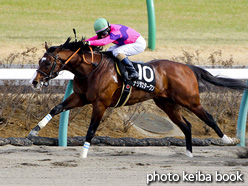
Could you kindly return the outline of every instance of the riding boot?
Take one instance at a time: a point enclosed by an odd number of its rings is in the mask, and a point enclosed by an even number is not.
[[[134,80],[138,79],[139,78],[139,74],[134,67],[131,61],[126,57],[120,62],[126,67],[126,68],[128,72],[129,75],[128,76],[129,79]]]

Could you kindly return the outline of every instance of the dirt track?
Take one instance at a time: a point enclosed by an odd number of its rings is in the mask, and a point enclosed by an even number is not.
[[[78,186],[76,185],[103,186],[123,186],[132,186],[147,185],[147,173],[150,180],[155,170],[157,174],[163,175],[162,179],[166,179],[164,175],[172,174],[177,175],[181,178],[178,182],[157,182],[149,184],[151,185],[167,185],[171,184],[184,185],[247,185],[248,175],[248,159],[239,159],[236,153],[240,147],[221,147],[217,146],[199,147],[193,147],[194,153],[194,158],[189,158],[184,155],[185,147],[117,147],[95,146],[91,146],[87,159],[81,159],[79,155],[82,147],[52,147],[42,146],[20,147],[8,145],[0,147],[0,183],[5,186],[14,185],[63,185]],[[223,175],[240,175],[244,182],[216,182],[216,171]],[[189,179],[190,173],[196,175],[200,173],[206,176],[212,176],[212,182],[203,182],[197,181],[191,182]],[[186,177],[183,178],[183,171],[185,171]]]

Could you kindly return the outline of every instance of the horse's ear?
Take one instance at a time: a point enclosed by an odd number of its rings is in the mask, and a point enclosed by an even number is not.
[[[48,46],[46,41],[45,43],[45,48],[48,53]]]

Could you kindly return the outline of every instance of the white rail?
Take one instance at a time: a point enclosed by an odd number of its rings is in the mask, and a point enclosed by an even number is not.
[[[8,68],[6,69],[0,69],[0,80],[28,80],[32,79],[32,78],[36,71],[36,69],[20,69]],[[62,71],[60,75],[55,78],[55,79],[66,80],[72,80],[74,76],[71,72],[67,71]]]
[[[37,69],[21,69],[15,68],[17,69],[11,68],[3,68],[1,69],[0,70],[0,80],[30,80],[33,76],[36,70]],[[215,76],[230,78],[236,79],[240,79],[247,80],[248,78],[248,69],[246,68],[237,68],[233,69],[227,68],[229,69],[205,69]],[[73,74],[67,71],[63,71],[60,75],[55,78],[55,79],[68,80],[72,80],[74,76]]]

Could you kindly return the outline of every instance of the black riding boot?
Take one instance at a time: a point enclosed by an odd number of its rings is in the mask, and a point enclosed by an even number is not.
[[[134,67],[131,61],[126,57],[127,58],[125,58],[121,61],[124,66],[125,66],[127,70],[129,75],[128,74],[129,79],[134,80],[139,78],[139,74]]]

